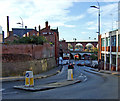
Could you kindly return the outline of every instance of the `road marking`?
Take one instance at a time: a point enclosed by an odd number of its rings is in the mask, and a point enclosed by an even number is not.
[[[87,78],[85,78],[84,81],[87,81]]]
[[[0,92],[6,90],[4,89],[0,89]]]
[[[14,91],[16,92],[13,92],[1,93],[5,95],[8,94],[18,94],[18,92]]]

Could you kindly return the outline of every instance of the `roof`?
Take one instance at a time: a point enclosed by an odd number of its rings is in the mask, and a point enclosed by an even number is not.
[[[23,37],[24,33],[25,35],[26,33],[31,31],[35,29],[30,29],[26,28],[28,29],[22,28],[12,28],[13,34],[14,35],[16,35],[20,37]]]

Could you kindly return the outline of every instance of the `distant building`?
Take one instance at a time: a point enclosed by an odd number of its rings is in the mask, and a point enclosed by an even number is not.
[[[100,57],[103,62],[103,64],[102,69],[116,71],[120,71],[120,33],[118,33],[118,30],[113,30],[115,31],[112,31],[105,33],[101,35],[101,44],[100,42],[101,46],[101,57]]]

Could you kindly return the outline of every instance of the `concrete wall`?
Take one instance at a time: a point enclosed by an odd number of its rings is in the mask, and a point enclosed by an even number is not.
[[[31,70],[33,71],[34,75],[37,74],[41,73],[42,72],[47,71],[55,67],[56,65],[54,56],[53,58],[44,59],[38,60],[25,61],[19,62],[12,62],[2,63],[2,76],[25,76],[25,72]]]

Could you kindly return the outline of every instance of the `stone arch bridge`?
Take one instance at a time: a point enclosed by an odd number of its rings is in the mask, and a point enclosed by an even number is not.
[[[60,49],[64,50],[62,51],[64,52],[68,52],[68,44],[71,44],[73,48],[73,51],[75,51],[75,48],[76,44],[80,43],[81,45],[82,43],[83,49],[84,51],[86,46],[86,45],[90,43],[91,44],[95,47],[97,48],[98,41],[96,40],[89,40],[75,41],[69,41],[63,40],[59,42]]]

